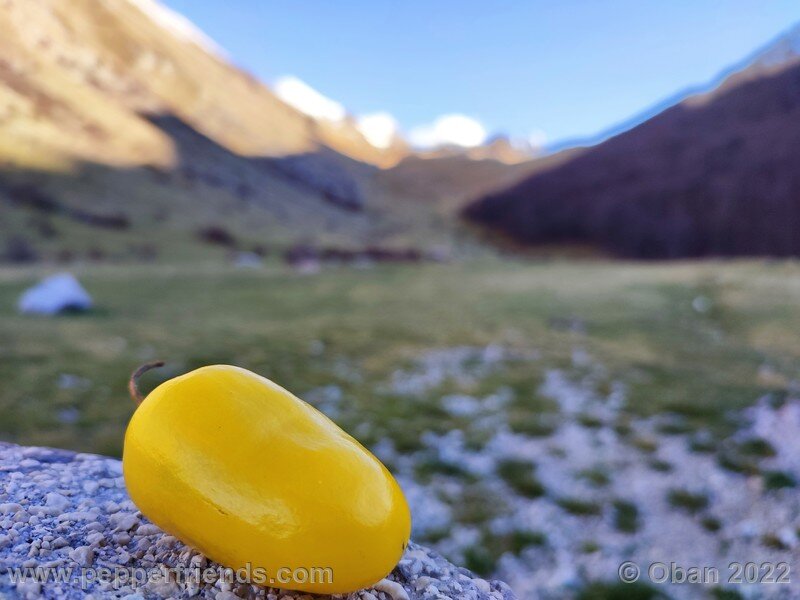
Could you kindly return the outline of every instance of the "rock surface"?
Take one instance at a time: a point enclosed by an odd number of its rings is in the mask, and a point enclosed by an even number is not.
[[[237,582],[234,575],[148,522],[127,497],[120,461],[105,457],[44,448],[18,446],[0,441],[0,598],[124,598],[131,600],[192,597],[231,600],[238,598],[262,598],[271,600],[312,599],[311,595]],[[507,585],[498,581],[486,581],[467,570],[453,565],[432,551],[412,542],[395,570],[372,588],[348,595],[334,597],[356,600],[405,600],[437,598],[510,600],[516,597]],[[29,575],[20,581],[12,581],[19,575]],[[191,576],[201,573],[199,581]]]

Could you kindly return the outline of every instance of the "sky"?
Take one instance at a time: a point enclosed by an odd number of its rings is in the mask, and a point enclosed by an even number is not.
[[[334,117],[342,110],[361,118],[364,129],[379,145],[395,124],[420,147],[448,140],[468,146],[489,134],[500,133],[539,144],[558,145],[566,140],[592,138],[686,88],[706,83],[800,20],[800,3],[796,0],[495,0],[491,2],[472,0],[228,0],[165,0],[166,5],[184,14],[224,48],[234,62],[280,90],[285,98]]]

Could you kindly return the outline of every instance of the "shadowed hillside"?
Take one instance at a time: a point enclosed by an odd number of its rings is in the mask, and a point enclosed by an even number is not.
[[[759,62],[727,79],[715,92],[691,97],[630,130],[580,154],[560,166],[540,172],[502,192],[487,195],[470,205],[464,213],[470,220],[501,231],[524,244],[587,242],[622,256],[645,258],[670,258],[721,255],[800,255],[800,65],[795,61],[775,66]]]
[[[379,168],[395,164],[407,147],[376,148],[365,139],[350,116],[336,122],[308,116],[283,102],[269,88],[236,67],[215,44],[182,18],[154,0],[9,0],[0,5],[0,259],[8,261],[195,258],[222,252],[279,249],[298,242],[356,248],[378,244],[420,248],[450,243],[456,224],[451,207],[443,219],[435,203],[417,204],[415,198],[431,199],[428,191],[416,185],[416,173],[401,170],[384,178]],[[491,170],[497,185],[475,187],[469,178],[450,184],[460,201],[512,181],[520,166],[456,155],[424,169],[435,177],[446,176],[453,168],[469,173],[476,164]],[[211,226],[217,229],[210,242],[201,234]]]
[[[175,155],[171,166],[148,165],[123,167],[92,161],[79,161],[63,171],[4,165],[0,169],[0,259],[12,262],[98,260],[200,259],[238,251],[273,252],[302,240],[356,247],[364,245],[422,243],[424,238],[409,239],[427,218],[421,213],[412,218],[383,205],[371,188],[377,169],[326,149],[314,153],[280,157],[244,157],[233,153],[172,115],[150,115],[146,120],[168,139]],[[366,199],[365,188],[370,188],[370,200]]]
[[[388,191],[399,191],[412,198],[436,205],[442,213],[451,216],[462,208],[464,204],[479,195],[507,187],[525,177],[557,165],[576,154],[575,149],[555,154],[547,155],[531,160],[507,163],[495,158],[471,158],[463,153],[431,157],[409,156],[392,168],[381,172],[379,178]]]
[[[397,248],[449,255],[453,250],[477,247],[471,235],[463,235],[455,215],[467,198],[525,175],[537,162],[509,166],[493,160],[473,160],[459,155],[445,159],[417,159],[385,171],[325,148],[313,153],[276,157],[247,157],[235,154],[172,114],[142,115],[143,119],[167,139],[174,155],[170,165],[114,166],[95,161],[75,162],[65,169],[51,169],[0,164],[0,262],[36,262],[193,260],[235,256],[238,251],[272,255],[298,243],[353,250],[370,247]]]

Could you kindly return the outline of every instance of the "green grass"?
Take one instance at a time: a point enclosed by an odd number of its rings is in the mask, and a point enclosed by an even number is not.
[[[506,509],[507,504],[498,492],[482,484],[475,484],[464,488],[459,496],[453,501],[453,515],[456,522],[471,525],[482,525],[502,514]]]
[[[618,499],[613,502],[614,515],[614,525],[618,531],[631,534],[636,532],[639,528],[640,524],[639,519],[639,511],[636,505],[631,502],[626,500]]]
[[[530,531],[518,530],[511,533],[508,537],[508,545],[513,554],[519,555],[525,548],[533,546],[544,546],[547,542],[547,538],[545,534],[537,531]]]
[[[650,454],[655,453],[658,449],[658,442],[654,439],[642,437],[638,437],[631,440],[631,444],[636,448],[645,453]]]
[[[648,466],[655,471],[665,473],[671,472],[673,470],[673,466],[668,462],[657,458],[653,458],[648,461]]]
[[[788,472],[771,470],[763,473],[764,488],[768,490],[775,490],[785,488],[791,488],[796,487],[797,483],[794,477]]]
[[[750,438],[737,443],[730,442],[724,443],[717,457],[719,465],[730,471],[750,475],[756,475],[760,474],[759,460],[775,456],[776,452],[769,442],[761,438]]]
[[[768,533],[763,535],[761,539],[762,545],[768,548],[775,550],[786,551],[790,548],[776,535],[772,533]]]
[[[555,425],[542,420],[541,416],[526,409],[508,411],[511,418],[511,428],[513,432],[532,437],[547,437],[553,434],[556,429]]]
[[[674,507],[685,510],[690,513],[696,513],[706,509],[709,505],[709,499],[706,495],[699,493],[693,493],[689,491],[680,489],[673,489],[668,493],[667,498],[668,502]]]
[[[505,534],[493,534],[485,531],[481,538],[480,543],[466,548],[464,552],[464,563],[467,568],[483,576],[490,576],[494,571],[497,564],[497,558],[508,552],[518,557],[528,547],[543,546],[548,542],[545,534],[537,531],[516,530]]]
[[[692,430],[688,423],[680,420],[672,420],[661,424],[656,428],[660,433],[670,435],[683,435],[691,432]]]
[[[497,465],[497,472],[506,482],[511,488],[521,495],[530,498],[535,498],[544,495],[546,491],[542,483],[534,475],[535,465],[527,461],[521,460],[504,460]]]
[[[657,589],[641,582],[632,583],[612,582],[595,582],[589,584],[580,591],[577,596],[577,600],[665,600],[669,597]]]
[[[125,426],[133,408],[124,388],[129,373],[137,364],[156,357],[168,360],[168,368],[144,378],[147,389],[165,378],[210,362],[234,363],[266,375],[301,395],[316,386],[338,384],[345,395],[338,421],[367,444],[389,436],[401,451],[418,450],[422,431],[442,432],[470,424],[445,414],[435,402],[444,390],[432,389],[418,399],[397,397],[384,389],[392,374],[429,348],[496,343],[541,354],[539,360],[510,363],[463,393],[485,393],[507,384],[516,398],[508,410],[510,428],[531,435],[547,435],[555,426],[546,416],[554,410],[551,401],[535,394],[545,369],[567,365],[576,342],[606,366],[610,379],[623,381],[631,393],[628,412],[636,416],[675,412],[692,428],[706,429],[717,438],[735,428],[725,414],[753,403],[761,394],[782,394],[776,381],[789,381],[800,365],[800,339],[790,333],[800,329],[800,265],[791,262],[683,263],[650,265],[596,262],[523,262],[488,259],[441,265],[380,266],[372,269],[332,269],[308,278],[290,273],[274,260],[262,271],[234,270],[209,255],[202,264],[86,265],[72,268],[98,303],[93,313],[52,319],[17,316],[14,305],[20,293],[48,271],[41,267],[0,269],[0,439],[120,455]],[[702,315],[692,310],[690,301],[700,293],[713,299],[714,310]],[[85,387],[59,387],[63,374],[75,375],[89,382]],[[560,319],[579,319],[584,325],[582,332],[551,326]],[[769,364],[774,375],[767,382],[759,378],[759,366]],[[58,415],[77,408],[76,422],[61,422]],[[647,442],[634,441],[646,452]]]
[[[603,424],[602,420],[595,416],[587,414],[581,414],[577,416],[577,421],[584,427],[591,429],[596,429],[601,428]]]
[[[739,453],[746,455],[761,458],[766,458],[775,456],[776,452],[772,446],[768,441],[761,438],[752,438],[742,442],[739,447]]]
[[[732,472],[748,475],[757,475],[759,472],[758,462],[753,457],[743,456],[729,449],[726,449],[718,454],[717,461],[720,466]]]
[[[599,516],[602,512],[602,505],[593,501],[589,501],[578,498],[565,497],[557,500],[556,503],[565,511],[570,514],[583,517],[594,516]]]
[[[480,546],[469,546],[464,552],[464,561],[466,568],[482,576],[489,576],[494,570],[496,566],[496,559],[487,548]]]
[[[604,487],[610,484],[612,480],[612,477],[607,468],[599,466],[583,469],[577,473],[577,477],[586,481],[595,487]]]
[[[596,542],[592,540],[588,540],[583,542],[580,547],[581,553],[586,554],[592,554],[601,550],[601,546]]]
[[[539,531],[523,530],[515,530],[508,533],[502,534],[497,534],[487,533],[482,538],[482,545],[489,549],[493,555],[498,556],[506,552],[510,552],[514,555],[518,556],[526,549],[530,547],[535,547],[547,545],[547,536],[543,533]]]
[[[710,593],[710,598],[713,600],[743,600],[745,596],[733,589],[717,587],[712,589]]]
[[[701,518],[700,522],[703,528],[708,531],[712,533],[718,532],[722,528],[722,524],[720,520],[715,517],[711,516],[705,516]]]
[[[692,452],[699,453],[713,453],[716,449],[716,445],[713,439],[701,436],[695,436],[689,440],[689,448]]]
[[[470,481],[474,480],[474,476],[469,473],[460,465],[444,462],[438,459],[429,459],[420,461],[415,464],[415,474],[419,481],[426,482],[430,481],[434,475],[442,475],[464,479]]]

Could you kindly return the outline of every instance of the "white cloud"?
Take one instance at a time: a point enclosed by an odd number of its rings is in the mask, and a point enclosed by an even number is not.
[[[519,151],[533,155],[541,154],[545,149],[548,138],[547,134],[542,130],[534,130],[526,137],[513,137],[509,139],[512,146]]]
[[[547,142],[548,138],[547,134],[542,130],[535,130],[530,133],[527,140],[530,146],[535,149],[544,147]]]
[[[323,119],[336,122],[344,120],[347,114],[343,105],[325,96],[295,76],[282,76],[274,83],[274,91],[280,99],[302,112],[317,119]]]
[[[481,144],[487,139],[487,132],[481,123],[475,119],[461,114],[449,114],[438,117],[433,123],[416,127],[409,132],[409,139],[413,145],[422,148],[430,148],[445,145],[454,145],[466,147],[473,147]]]
[[[384,149],[390,147],[398,132],[399,128],[398,122],[389,112],[377,112],[370,114],[359,116],[357,120],[357,128],[367,140],[371,144],[377,148]]]

